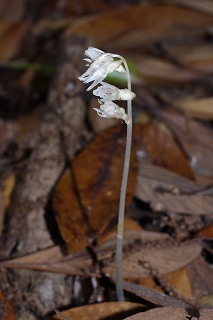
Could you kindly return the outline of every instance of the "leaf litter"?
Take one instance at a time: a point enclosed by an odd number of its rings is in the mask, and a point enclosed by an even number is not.
[[[14,22],[0,22],[2,69],[1,80],[4,86],[0,94],[4,106],[10,106],[7,110],[1,110],[2,132],[1,156],[4,166],[1,170],[2,186],[6,186],[3,203],[0,207],[2,237],[0,267],[5,276],[0,278],[2,285],[0,305],[5,310],[9,304],[12,311],[2,313],[5,320],[30,318],[36,320],[61,307],[67,311],[58,312],[58,318],[72,319],[88,317],[98,319],[109,316],[119,320],[128,317],[121,310],[132,311],[133,302],[115,303],[112,286],[114,275],[115,232],[125,137],[124,124],[109,123],[104,127],[97,125],[90,116],[85,126],[86,107],[80,84],[75,81],[82,68],[77,59],[70,61],[71,56],[81,56],[85,46],[82,36],[90,38],[89,42],[110,52],[119,52],[129,59],[137,96],[134,108],[135,113],[134,144],[126,209],[127,213],[124,249],[124,275],[126,292],[133,294],[127,298],[135,302],[134,296],[138,297],[143,313],[135,310],[137,318],[147,319],[157,318],[161,312],[164,319],[208,319],[210,315],[208,308],[212,306],[210,267],[211,263],[212,215],[212,121],[211,107],[212,85],[211,81],[212,65],[211,26],[213,21],[209,0],[198,5],[195,1],[175,1],[182,6],[155,3],[125,7],[121,4],[114,5],[114,11],[107,1],[89,4],[81,0],[78,5],[65,3],[58,6],[62,19],[48,19],[44,13],[54,14],[54,5],[45,7],[36,23],[31,18],[27,21],[22,18],[24,2],[20,2]],[[77,298],[68,294],[59,296],[56,289],[70,286],[71,276],[96,278],[98,286],[91,289],[93,293],[86,306],[79,307]],[[49,96],[49,103],[54,112],[20,120],[19,115],[26,111],[30,114],[42,104],[46,105],[45,97],[34,84],[39,72],[42,80],[47,63],[53,69],[51,64],[59,66],[61,72],[48,73],[49,81],[54,79]],[[53,169],[48,188],[36,202],[28,202],[38,193],[38,180],[43,191],[45,182],[39,173],[45,165]],[[50,160],[56,149],[50,147],[46,153],[52,132],[60,150],[53,164]],[[32,211],[41,217],[40,224],[45,225],[42,216],[46,215],[48,228],[37,228]],[[42,295],[52,284],[51,299],[42,307]],[[99,290],[104,303],[94,304],[92,316],[88,310],[93,307],[90,303],[98,302]],[[24,58],[25,68],[20,70],[18,57]],[[5,76],[14,78],[13,86],[8,86]],[[19,147],[15,160],[11,151],[15,145]],[[80,118],[72,111],[80,108],[83,114]],[[46,126],[53,121],[52,130],[46,133]],[[26,179],[37,182],[33,184],[19,183]],[[26,134],[32,124],[35,135]],[[9,180],[14,181],[14,186],[6,187]],[[82,132],[76,141],[76,134],[82,127]],[[57,44],[58,38],[62,39],[63,46]],[[55,54],[62,55],[59,63]],[[34,64],[42,67],[31,70]],[[54,48],[63,48],[64,52],[59,52]],[[112,74],[110,81],[118,81]],[[55,273],[55,278],[44,272]],[[86,15],[96,10],[96,15]],[[27,290],[34,287],[34,294]],[[24,95],[16,95],[21,89]],[[20,198],[26,199],[21,206]],[[48,240],[42,241],[44,233]],[[20,289],[14,293],[13,286]],[[82,283],[75,278],[78,286]],[[29,40],[29,30],[33,30]],[[41,157],[36,157],[41,149]],[[49,231],[54,239],[49,239]],[[186,311],[194,309],[194,314]],[[69,41],[73,46],[70,52]],[[39,165],[34,166],[35,159]],[[163,306],[156,309],[152,306]],[[42,56],[46,52],[49,57]]]

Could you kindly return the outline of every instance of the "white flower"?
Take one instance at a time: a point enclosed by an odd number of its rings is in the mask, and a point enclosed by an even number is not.
[[[88,57],[84,59],[86,61],[90,63],[91,63],[96,59],[102,54],[104,54],[104,52],[98,49],[93,47],[89,47],[86,51],[85,49],[85,55]]]
[[[99,83],[110,73],[114,71],[122,72],[125,73],[125,70],[121,64],[123,63],[122,59],[119,59],[115,60],[113,56],[113,54],[108,53],[104,53],[104,52],[98,49],[90,47],[85,51],[85,55],[88,57],[83,60],[86,60],[89,64],[88,63],[89,68],[88,69],[83,75],[79,77],[79,80],[83,81],[85,83],[93,82],[87,89],[87,91],[93,88]]]
[[[109,118],[115,118],[124,120],[128,125],[129,121],[129,117],[126,113],[124,109],[120,107],[111,101],[106,101],[105,103],[100,105],[100,109],[96,108],[93,108],[97,113],[100,117]]]
[[[134,99],[135,95],[133,92],[127,89],[119,89],[116,87],[107,83],[103,82],[101,82],[101,87],[100,85],[97,89],[93,90],[93,94],[96,96],[98,96],[101,98],[101,102],[111,101],[118,100],[130,100]]]

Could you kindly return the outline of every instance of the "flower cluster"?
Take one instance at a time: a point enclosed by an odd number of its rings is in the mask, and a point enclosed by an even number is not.
[[[122,57],[109,53],[105,53],[97,48],[89,47],[85,52],[86,57],[84,60],[88,62],[87,66],[89,67],[83,75],[78,78],[85,83],[93,82],[87,89],[88,91],[92,89],[99,84],[101,85],[93,91],[93,95],[100,97],[99,101],[101,105],[100,104],[100,108],[94,108],[98,115],[102,117],[109,118],[115,118],[124,120],[128,124],[130,120],[124,109],[120,107],[112,101],[117,100],[131,100],[136,96],[131,90],[127,89],[120,89],[103,81],[108,74],[114,71],[120,72],[126,75],[126,71],[122,64],[124,63],[124,59]]]

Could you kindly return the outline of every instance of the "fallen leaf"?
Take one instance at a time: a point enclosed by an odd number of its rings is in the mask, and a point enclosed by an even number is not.
[[[200,73],[192,70],[188,70],[185,68],[181,68],[170,61],[167,61],[164,59],[154,57],[145,55],[132,54],[127,56],[137,65],[138,71],[143,79],[144,79],[147,85],[158,85],[176,83],[180,83],[197,79],[200,77]]]
[[[190,278],[188,272],[184,267],[173,272],[166,274],[165,275],[160,277],[160,279],[157,283],[153,278],[153,277],[142,279],[140,279],[137,283],[148,288],[164,293],[166,291],[167,293],[170,292],[174,294],[174,298],[180,297],[189,301],[193,299],[193,295],[192,291]],[[161,286],[159,281],[163,284]]]
[[[154,320],[158,319],[169,320],[184,320],[189,319],[193,320],[200,319],[200,317],[193,317],[183,308],[178,308],[170,306],[167,307],[157,308],[144,312],[139,313],[134,315],[124,319],[127,320]],[[204,314],[206,313],[202,314],[205,315],[202,320],[210,320],[210,318],[206,317],[209,313],[209,311],[206,315]],[[199,316],[199,312],[197,312],[198,314]]]
[[[125,138],[126,127],[123,123],[107,130],[100,134],[77,156],[72,165],[77,189],[79,193],[82,206],[88,219],[88,222],[93,230],[98,233],[102,232],[106,228],[110,221],[118,215],[121,181],[122,177],[124,156],[126,139]],[[126,207],[128,207],[134,195],[136,180],[136,157],[133,149],[131,160],[127,191]]]
[[[5,212],[3,202],[2,190],[0,188],[0,237],[2,234],[4,223]]]
[[[67,35],[71,34],[88,37],[92,38],[95,46],[99,47],[106,44],[110,44],[110,47],[117,48],[125,48],[125,49],[136,46],[140,46],[151,42],[179,37],[186,34],[192,36],[198,32],[198,27],[209,25],[211,25],[213,18],[209,15],[178,7],[166,5],[159,6],[157,5],[152,5],[148,6],[138,5],[139,6],[126,7],[104,13],[91,17],[86,17],[74,23],[66,32]]]
[[[137,140],[137,153],[140,158],[140,151],[147,153],[152,163],[166,168],[183,176],[193,179],[194,176],[192,171],[187,160],[182,152],[172,137],[161,125],[153,123],[149,123],[142,126],[138,125],[135,125],[133,135],[135,140]]]
[[[212,45],[204,44],[200,41],[198,40],[193,44],[187,44],[187,43],[181,46],[175,45],[171,45],[169,48],[170,53],[177,59],[182,66],[184,66],[188,69],[194,71],[200,71],[207,74],[211,74],[213,70],[213,50]]]
[[[124,281],[124,290],[125,290],[143,299],[147,300],[152,303],[161,306],[172,306],[177,308],[182,307],[186,307],[187,303],[183,301],[178,300],[165,294],[149,288],[141,285]]]
[[[209,239],[213,238],[213,225],[211,225],[207,227],[200,231],[197,235],[198,237],[211,238]]]
[[[103,320],[107,318],[112,318],[116,320],[120,320],[125,318],[126,317],[139,312],[144,309],[143,305],[137,303],[127,302],[105,302],[101,303],[89,305],[88,305],[72,308],[68,310],[61,312],[61,315],[64,316],[64,319],[69,320],[92,320],[90,319],[97,320]],[[50,319],[60,319],[59,315],[54,317]]]
[[[91,260],[88,255],[82,256],[83,255],[73,257],[69,255],[70,264],[67,260],[68,258],[63,255],[59,246],[54,247],[43,250],[38,251],[38,252],[21,257],[10,260],[7,260],[0,262],[0,266],[6,268],[19,269],[36,270],[52,272],[61,273],[71,275],[85,275],[85,270],[89,270],[91,266]]]
[[[140,160],[139,165],[139,170],[136,193],[136,197],[141,200],[150,204],[150,205],[154,211],[165,211],[171,213],[204,215],[213,213],[213,190],[211,187],[205,188],[197,183],[180,176],[166,169],[158,167]]]
[[[175,134],[186,153],[190,157],[190,161],[192,169],[198,174],[210,176],[213,176],[213,164],[212,160],[213,156],[213,147],[212,130],[209,128],[197,122],[186,116],[181,115],[174,112],[165,111],[161,110],[154,110],[156,116],[166,123],[166,124]]]
[[[212,309],[200,309],[199,311],[200,315],[199,320],[209,320],[212,316]]]
[[[116,238],[117,230],[117,219],[115,223],[111,226],[110,224],[110,230],[106,229],[100,237],[98,237],[98,244],[100,245],[109,240],[110,239],[114,239]],[[134,234],[134,231],[142,231],[142,227],[135,221],[129,217],[125,215],[124,220],[124,232],[133,232]],[[150,239],[151,241],[151,236],[153,235],[153,239],[156,234],[149,234],[150,235]]]
[[[20,21],[22,19],[25,12],[25,4],[26,6],[25,0],[14,0],[11,2],[10,3],[6,0],[1,0],[0,5],[0,19],[2,20],[4,19],[5,21],[16,22]]]
[[[210,15],[211,14],[213,14],[212,0],[202,0],[201,2],[196,0],[170,0],[166,2],[168,2],[174,4],[181,5],[189,8],[196,9],[196,10],[204,12]]]
[[[13,190],[15,183],[16,180],[14,175],[9,175],[3,183],[2,193],[2,197],[3,205],[4,209],[7,209],[10,203],[10,200],[11,194]]]
[[[206,261],[204,260],[202,256],[200,256],[187,266],[186,267],[188,273],[190,278],[194,300],[196,304],[199,308],[212,307],[212,293],[213,283],[212,268],[210,264]],[[209,305],[208,306],[208,301],[211,304]],[[207,297],[209,297],[209,301],[208,298]]]
[[[0,290],[0,302],[1,316],[1,320],[15,320],[15,314],[13,304],[11,300],[6,297],[5,296]]]
[[[11,27],[4,35],[0,37],[0,61],[8,61],[10,60],[18,54],[21,47],[29,29],[31,25],[31,23],[27,21],[23,22],[21,22],[17,24],[12,25]]]
[[[170,273],[166,274],[164,277],[164,278],[169,285],[173,288],[174,288],[178,295],[187,301],[193,301],[194,296],[193,298],[192,286],[190,276],[188,271],[186,268],[182,268]]]
[[[164,239],[157,233],[151,233],[151,236],[148,236],[149,232],[134,231],[125,233],[124,245],[123,268],[123,277],[135,279],[149,276],[151,271],[143,266],[142,262],[148,263],[152,269],[157,270],[160,275],[176,270],[190,263],[200,255],[201,248],[199,243],[195,241],[181,244],[180,246],[169,245],[168,235]],[[89,276],[94,275],[98,277],[105,273],[113,277],[115,274],[115,259],[114,255],[115,249],[115,239],[107,242],[103,245],[99,247],[94,251],[97,255],[98,265],[94,268],[93,260],[87,252],[72,256],[72,255],[63,256],[59,247],[55,247],[22,257],[6,261],[0,261],[0,267],[16,269],[24,269],[39,270],[60,273],[71,275],[85,275]],[[152,240],[146,244],[150,237]],[[98,269],[102,265],[101,271]]]
[[[193,117],[203,120],[213,120],[213,97],[206,97],[208,98],[196,99],[189,99],[181,101],[177,101],[179,102],[177,104],[179,108],[185,111],[185,112]]]
[[[166,241],[167,245],[166,247],[161,247],[157,245],[154,247],[150,246],[146,247],[139,239],[134,242],[130,242],[129,244],[124,244],[123,255],[123,277],[130,279],[136,279],[150,276],[150,269],[145,267],[144,263],[146,263],[150,266],[151,270],[157,270],[159,275],[163,275],[181,268],[197,258],[201,252],[201,248],[199,244],[195,242],[185,243],[180,244],[179,246],[175,245],[169,245],[169,240]],[[103,270],[106,274],[110,274],[113,278],[115,275],[115,263],[114,259],[109,250],[107,253],[106,242],[102,247],[97,250],[98,257],[102,262],[103,266]]]
[[[79,252],[84,249],[89,243],[89,235],[92,231],[88,223],[81,206],[79,200],[78,196],[74,187],[71,171],[70,170],[66,170],[57,185],[53,192],[52,197],[52,206],[55,213],[55,216],[61,235],[65,242],[69,251],[74,253]]]

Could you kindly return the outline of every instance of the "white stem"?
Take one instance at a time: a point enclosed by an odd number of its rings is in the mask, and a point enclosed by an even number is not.
[[[117,234],[116,249],[116,292],[118,301],[124,301],[123,281],[122,270],[122,262],[123,244],[124,222],[126,195],[127,186],[129,170],[131,152],[132,136],[132,105],[131,100],[127,100],[127,112],[130,120],[127,126],[126,146],[124,162],[122,181],[120,195],[119,209],[118,222]],[[129,70],[126,60],[122,57],[117,55],[113,55],[122,59],[126,70],[128,84],[128,88],[131,92],[131,82]]]

